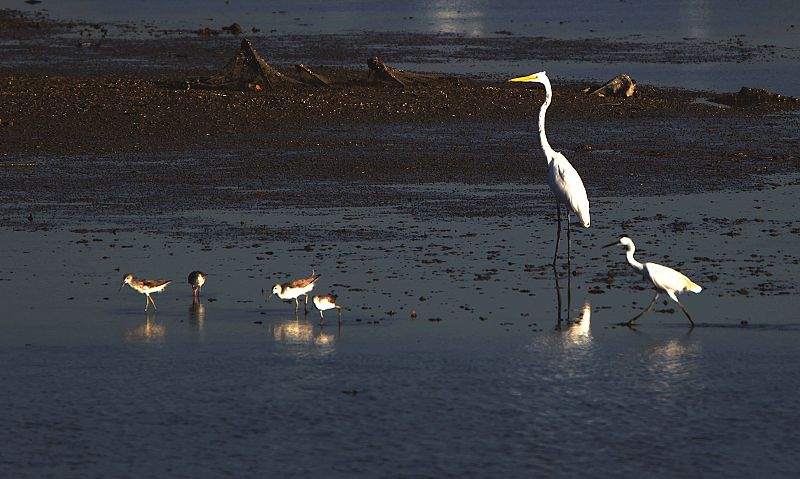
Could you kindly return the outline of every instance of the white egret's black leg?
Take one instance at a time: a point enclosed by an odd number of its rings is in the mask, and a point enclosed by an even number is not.
[[[690,315],[684,305],[678,301],[676,301],[677,303],[681,308],[686,316],[689,320],[691,324],[691,327],[694,327],[694,323]]]
[[[557,331],[561,330],[562,314],[561,316],[562,308],[562,299],[560,286],[558,277],[558,273],[554,266],[554,273],[555,287],[557,295],[557,320],[555,328]]]
[[[641,312],[636,316],[630,320],[625,324],[628,326],[632,326],[635,321],[640,317],[650,310],[658,299],[660,293],[657,292],[648,306]]]
[[[561,223],[560,208],[560,204],[557,200],[557,234],[555,250],[553,260],[553,268],[555,268],[557,263],[558,254],[559,246],[561,235]]]
[[[567,212],[567,252],[568,274],[571,270],[571,230],[570,226],[571,220],[569,207],[566,208]]]

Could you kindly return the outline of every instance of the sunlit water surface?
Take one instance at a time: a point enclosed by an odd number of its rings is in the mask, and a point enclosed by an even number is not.
[[[624,60],[612,62],[572,61],[567,51],[563,61],[542,60],[532,51],[528,62],[507,61],[501,51],[494,61],[475,62],[468,59],[448,59],[445,54],[439,63],[396,65],[405,68],[478,75],[489,74],[503,77],[546,69],[559,78],[604,81],[622,72],[629,73],[641,83],[718,91],[738,90],[742,86],[766,88],[783,94],[800,96],[796,73],[800,65],[800,10],[794,0],[763,2],[745,2],[734,0],[658,0],[642,4],[627,2],[598,2],[583,0],[550,0],[535,2],[512,0],[493,1],[479,0],[414,1],[389,3],[358,0],[327,2],[316,0],[262,2],[254,0],[194,0],[189,9],[184,2],[136,1],[134,9],[128,0],[77,0],[29,5],[17,0],[0,0],[0,7],[45,12],[55,19],[139,25],[141,33],[180,28],[189,31],[208,26],[219,28],[239,21],[248,35],[254,27],[259,35],[343,34],[367,31],[386,32],[445,33],[473,37],[544,37],[560,39],[606,38],[637,42],[741,42],[752,47],[756,53],[762,48],[774,49],[773,55],[748,61],[679,64],[645,63]],[[117,33],[126,34],[132,30],[124,27]],[[351,59],[355,64],[362,65],[363,59]]]
[[[185,227],[167,235],[147,229],[175,218],[120,218],[42,230],[36,227],[0,230],[4,259],[0,266],[0,381],[5,392],[0,396],[0,470],[2,477],[241,477],[464,476],[579,475],[626,477],[790,476],[797,472],[797,402],[800,323],[797,319],[798,220],[784,214],[798,209],[798,186],[789,181],[767,190],[643,198],[599,198],[593,201],[593,228],[573,232],[574,276],[560,275],[561,310],[550,262],[553,234],[552,216],[435,219],[390,208],[364,208],[241,212],[199,211],[180,215]],[[624,232],[632,236],[642,250],[637,257],[678,267],[706,288],[701,294],[681,297],[699,325],[692,330],[675,305],[659,303],[635,331],[615,324],[634,316],[653,295],[625,265],[623,251],[599,249]],[[223,223],[384,232],[379,240],[280,243],[269,238],[195,241],[203,224]],[[341,328],[332,313],[321,327],[317,311],[295,317],[293,305],[261,296],[276,282],[310,273],[312,268],[322,274],[315,293],[336,292],[345,308]],[[126,272],[176,280],[165,292],[154,296],[159,311],[144,313],[144,297],[118,285]],[[421,186],[474,198],[517,195],[544,203],[549,194],[545,188]],[[195,268],[210,273],[199,304],[194,304],[185,276]],[[72,222],[53,213],[52,224]]]

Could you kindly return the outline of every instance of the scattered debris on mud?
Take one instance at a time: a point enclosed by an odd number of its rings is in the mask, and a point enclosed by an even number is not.
[[[708,98],[708,101],[734,107],[773,106],[783,107],[787,109],[800,109],[800,98],[773,93],[765,89],[754,88],[750,87],[742,87],[739,92],[725,94]]]
[[[589,95],[603,97],[609,96],[630,97],[634,95],[636,87],[636,80],[635,80],[627,74],[618,75],[601,86],[593,86],[585,87],[582,91]]]

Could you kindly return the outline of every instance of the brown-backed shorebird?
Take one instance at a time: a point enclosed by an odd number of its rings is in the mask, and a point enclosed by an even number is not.
[[[313,303],[319,311],[321,318],[321,323],[324,319],[323,311],[333,309],[337,309],[337,313],[339,322],[341,322],[341,311],[342,307],[336,303],[337,297],[333,295],[319,295],[312,298]]]
[[[131,288],[142,294],[146,294],[146,302],[145,311],[147,311],[148,306],[151,302],[156,310],[157,309],[155,304],[150,295],[151,293],[162,292],[173,280],[135,279],[132,274],[128,274],[123,279],[120,289],[126,284],[130,285]]]
[[[201,291],[202,287],[206,281],[207,275],[200,271],[192,271],[188,276],[188,282],[192,288],[194,297],[198,297]]]
[[[287,300],[294,299],[296,304],[295,310],[297,311],[299,306],[298,297],[301,296],[305,296],[305,306],[308,302],[308,294],[313,288],[315,283],[320,276],[321,275],[312,273],[312,275],[306,278],[291,281],[281,284],[277,284],[273,287],[272,294],[276,294],[280,299]],[[304,311],[307,311],[304,305]]]

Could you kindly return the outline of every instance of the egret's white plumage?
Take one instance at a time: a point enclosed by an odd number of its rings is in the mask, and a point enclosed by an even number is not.
[[[656,295],[648,306],[639,314],[626,324],[630,325],[650,309],[661,293],[665,293],[681,307],[692,325],[695,325],[686,308],[681,304],[676,295],[680,293],[689,292],[700,293],[703,288],[695,283],[685,275],[674,269],[653,262],[641,263],[634,258],[635,246],[632,240],[627,237],[621,237],[618,242],[611,243],[605,247],[621,245],[626,247],[626,257],[629,264],[636,270],[642,273],[643,278],[651,283],[656,288]]]
[[[585,188],[580,176],[563,154],[552,149],[547,139],[545,131],[545,116],[552,99],[552,89],[550,81],[545,72],[540,72],[534,74],[509,80],[509,82],[532,82],[544,84],[546,95],[545,100],[540,109],[538,125],[541,147],[548,164],[548,184],[556,199],[557,203],[558,233],[553,263],[554,267],[558,256],[558,247],[560,240],[561,228],[560,205],[564,204],[567,208],[568,252],[568,262],[570,253],[570,211],[574,212],[586,228],[590,227],[589,203]]]

